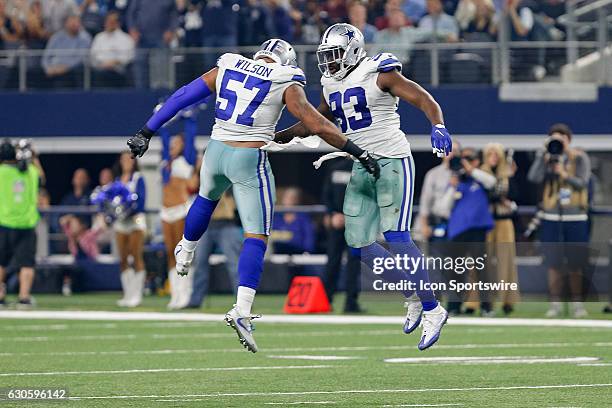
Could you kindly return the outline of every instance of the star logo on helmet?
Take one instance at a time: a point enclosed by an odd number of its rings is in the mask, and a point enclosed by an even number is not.
[[[349,44],[351,41],[351,40],[355,38],[355,31],[351,30],[348,28],[346,28],[346,32],[340,35],[346,36],[348,39]]]

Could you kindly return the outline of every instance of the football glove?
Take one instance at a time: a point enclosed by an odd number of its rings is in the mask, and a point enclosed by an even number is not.
[[[440,157],[448,156],[448,155],[452,150],[452,140],[450,135],[447,130],[443,124],[439,124],[432,126],[431,137],[431,144],[433,153]]]
[[[351,140],[347,140],[346,144],[341,150],[348,153],[360,161],[360,162],[368,173],[372,174],[377,180],[380,175],[380,168],[378,163],[370,154],[370,153],[362,149],[355,144]]]
[[[149,142],[154,133],[149,129],[145,126],[140,130],[131,138],[126,142],[132,154],[133,158],[137,158],[142,157],[147,150],[149,146]]]
[[[373,175],[376,180],[380,177],[380,167],[377,161],[371,156],[369,152],[365,151],[357,158],[363,166],[367,172]]]

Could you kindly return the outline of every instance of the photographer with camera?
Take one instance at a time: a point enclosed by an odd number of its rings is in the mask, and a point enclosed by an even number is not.
[[[38,223],[40,216],[37,209],[37,204],[40,180],[44,178],[44,174],[38,160],[29,143],[24,140],[20,141],[16,147],[9,139],[5,139],[0,145],[0,307],[5,306],[5,299],[6,291],[4,282],[6,270],[10,267],[19,270],[19,295],[17,308],[32,308],[32,300],[30,292],[34,277],[34,273],[36,246],[36,235],[35,228]]]
[[[548,275],[551,305],[546,317],[558,317],[561,313],[562,305],[561,301],[565,279],[564,269],[569,273],[569,290],[572,301],[572,310],[574,317],[585,317],[587,313],[582,302],[582,289],[583,271],[588,260],[588,247],[586,243],[589,241],[588,214],[588,185],[590,174],[590,160],[585,152],[571,147],[572,131],[566,124],[559,123],[552,126],[549,131],[544,150],[539,151],[528,173],[528,181],[541,185],[542,193],[540,205],[540,241],[544,244],[543,248]]]
[[[486,235],[494,226],[494,221],[489,209],[489,202],[487,190],[493,189],[497,182],[495,176],[480,169],[480,157],[474,148],[464,148],[450,160],[449,167],[452,173],[450,180],[450,184],[441,200],[440,205],[446,208],[449,214],[447,237],[449,241],[450,254],[456,259],[470,257],[476,258],[484,256]],[[487,316],[492,314],[491,293],[480,293],[481,304],[480,308],[481,314]],[[451,299],[447,309],[449,313],[460,314],[463,296],[457,294],[459,298]],[[481,281],[489,281],[486,268],[476,272]],[[462,274],[456,274],[449,278],[459,281],[466,281],[469,271]]]
[[[455,155],[460,155],[460,146],[457,139],[453,140],[452,150],[447,156],[443,158],[441,163],[428,171],[425,175],[421,192],[419,204],[419,211],[416,223],[416,228],[420,235],[422,240],[432,243],[429,248],[434,254],[438,249],[444,252],[444,246],[442,242],[446,241],[446,235],[449,215],[448,208],[441,205],[441,199],[445,194],[449,186],[450,179],[453,173],[449,166],[452,159],[456,162]]]

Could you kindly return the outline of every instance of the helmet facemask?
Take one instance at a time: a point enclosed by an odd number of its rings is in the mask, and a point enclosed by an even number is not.
[[[318,67],[323,76],[340,80],[345,76],[349,69],[353,66],[346,63],[347,57],[347,50],[341,46],[337,45],[320,45],[317,51]]]

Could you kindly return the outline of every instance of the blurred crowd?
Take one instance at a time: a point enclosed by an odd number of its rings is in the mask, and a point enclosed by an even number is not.
[[[28,58],[28,76],[37,87],[80,87],[83,81],[83,65],[88,58],[93,69],[92,85],[119,87],[131,84],[142,87],[149,86],[149,61],[165,57],[148,51],[180,47],[228,47],[258,45],[269,38],[281,38],[295,44],[317,44],[326,27],[338,22],[349,22],[363,31],[366,43],[397,54],[406,63],[411,58],[410,45],[417,43],[429,42],[494,41],[497,37],[500,23],[507,19],[511,41],[544,41],[565,39],[564,27],[558,23],[558,17],[565,13],[565,0],[380,0],[358,1],[328,0],[324,1],[302,0],[0,0],[0,50],[23,48],[44,50],[43,56]],[[15,63],[9,58],[0,59],[0,88],[9,82]],[[212,54],[204,60],[204,66],[212,66],[216,56]],[[190,60],[201,69],[201,61]],[[534,65],[543,61],[531,61]]]

